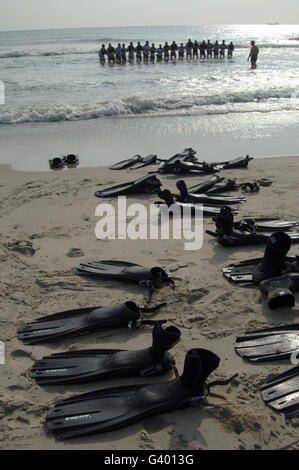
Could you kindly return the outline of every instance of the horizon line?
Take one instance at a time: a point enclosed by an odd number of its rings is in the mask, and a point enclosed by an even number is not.
[[[206,24],[208,23],[200,24],[180,24],[158,25],[142,25],[110,26],[78,26],[56,27],[37,28],[13,29],[0,29],[0,33],[5,32],[14,32],[37,31],[42,31],[63,30],[86,29],[92,29],[125,28],[137,28],[172,27],[186,27],[215,26],[298,26],[299,28],[299,24],[283,23],[278,23],[273,22],[269,23],[214,23]]]

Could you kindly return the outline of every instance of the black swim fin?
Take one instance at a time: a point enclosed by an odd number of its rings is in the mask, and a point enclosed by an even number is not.
[[[218,175],[213,175],[213,176],[209,178],[209,179],[202,182],[189,188],[188,191],[191,194],[203,193],[204,192],[211,191],[211,188],[213,188],[219,183],[225,179],[223,178],[222,178]]]
[[[174,163],[176,161],[196,162],[197,161],[197,157],[195,157],[196,151],[191,148],[185,148],[183,151],[174,155],[168,159],[165,160],[161,159],[159,160],[168,164]]]
[[[205,165],[200,164],[186,161],[177,160],[172,163],[165,163],[163,167],[158,171],[162,173],[181,174],[198,174],[200,175],[206,173],[214,173],[219,170],[212,166],[207,164]]]
[[[180,195],[177,198],[178,201],[187,203],[190,202],[196,204],[215,205],[240,204],[246,201],[246,198],[242,197],[237,197],[222,195],[217,196],[205,194],[193,194],[188,191],[185,183],[183,180],[179,180],[176,184],[177,189],[180,191]]]
[[[142,158],[141,159],[140,161],[130,166],[130,170],[134,170],[139,169],[152,164],[155,164],[157,160],[157,155],[151,154],[147,156]]]
[[[254,232],[258,231],[259,232],[282,231],[286,231],[297,226],[298,226],[298,222],[289,220],[279,219],[255,218],[245,218],[238,221],[234,222],[234,228],[240,230],[244,230]]]
[[[253,160],[253,157],[249,157],[249,155],[244,156],[246,157],[239,157],[235,159],[224,163],[222,168],[224,169],[241,168],[247,168],[250,160]]]
[[[223,180],[220,182],[217,183],[207,191],[207,194],[218,194],[224,192],[234,191],[239,189],[239,185],[233,180],[222,181],[224,180],[224,178],[220,178]],[[190,188],[189,191],[190,193]]]
[[[223,246],[230,247],[242,246],[267,243],[272,234],[271,232],[258,231],[257,225],[248,226],[248,230],[240,230],[235,227],[241,226],[234,222],[234,215],[231,208],[227,206],[223,206],[220,211],[220,214],[215,217],[214,219],[216,226],[216,231],[214,232],[206,230],[207,233],[217,238],[218,242]],[[286,232],[294,243],[299,242],[299,232]],[[244,229],[244,224],[241,224]]]
[[[223,272],[224,276],[233,282],[244,286],[253,284],[253,272],[256,271],[258,265],[262,263],[263,258],[253,258],[255,259],[246,260],[233,264],[223,268]],[[283,273],[290,272],[299,272],[299,256],[295,257],[285,257],[281,272]]]
[[[142,160],[142,157],[139,155],[135,155],[134,157],[124,160],[113,165],[108,168],[111,170],[120,170],[128,168],[133,165]]]
[[[64,156],[62,160],[64,165],[68,168],[76,168],[79,164],[79,159],[78,155],[73,154],[69,154],[69,155]]]
[[[214,219],[216,226],[216,233],[209,230],[205,232],[217,238],[218,243],[226,247],[230,247],[243,246],[262,243],[266,242],[268,238],[266,234],[260,234],[242,231],[234,230],[234,215],[231,208],[226,206],[222,206],[219,214]]]
[[[238,157],[232,160],[219,162],[209,162],[209,164],[217,168],[222,169],[241,168],[247,168],[249,161],[253,159],[253,157],[249,157],[249,155],[244,156],[246,157]],[[206,163],[204,162],[199,162],[202,163]]]
[[[174,155],[168,159],[160,159],[159,157],[160,164],[157,171],[154,173],[167,173],[172,172],[173,166],[174,165],[176,161],[185,162],[197,162],[197,158],[195,157],[196,151],[195,151],[191,148],[185,148],[182,153],[178,153]],[[150,172],[153,173],[155,172]]]
[[[49,429],[59,438],[70,438],[90,434],[110,431],[137,422],[146,417],[183,408],[204,400],[209,392],[210,385],[206,384],[207,377],[218,367],[220,361],[219,357],[210,351],[202,349],[191,349],[186,355],[183,374],[179,377],[167,382],[135,385],[100,390],[80,395],[74,396],[57,403],[47,414],[46,423]]]
[[[54,157],[54,158],[49,160],[49,165],[50,169],[55,170],[59,170],[63,169],[65,165],[63,159],[60,157]]]
[[[262,281],[280,275],[282,271],[286,255],[289,250],[291,246],[291,240],[288,234],[284,232],[276,232],[270,236],[267,242],[265,251],[264,256],[262,260],[254,269],[252,275],[252,279],[254,284],[258,285]]]
[[[171,207],[174,211],[178,210],[181,215],[189,213],[193,218],[196,214],[206,216],[214,216],[220,213],[221,209],[221,206],[202,205],[202,212],[199,204],[189,203],[184,203],[175,201],[173,195],[168,190],[158,191],[158,195],[165,203],[161,203],[160,201],[155,202],[159,207],[162,214],[166,208],[166,213],[168,213],[168,207],[172,206]],[[234,214],[238,214],[238,209],[233,207],[232,212]],[[166,202],[167,207],[164,207]]]
[[[260,330],[249,331],[244,334],[237,337],[235,345],[235,349],[238,355],[252,361],[263,361],[287,359],[291,356],[292,353],[299,350],[299,324],[293,324],[284,326],[268,328]]]
[[[107,279],[111,279],[119,281],[128,281],[135,282],[149,286],[152,286],[158,288],[164,286],[162,285],[170,284],[174,285],[174,281],[166,271],[160,267],[147,268],[143,266],[133,263],[121,261],[116,261],[105,260],[97,262],[88,262],[80,263],[77,269],[77,274],[85,275]]]
[[[129,301],[112,307],[98,307],[84,308],[60,312],[39,318],[33,322],[23,325],[18,331],[18,339],[22,341],[26,344],[32,344],[59,339],[101,329],[109,328],[137,327],[148,324],[153,325],[157,321],[147,320],[141,320],[141,312],[153,312],[165,304],[150,308],[143,308],[139,306],[134,302]]]
[[[96,192],[95,196],[102,198],[115,197],[122,195],[138,194],[147,193],[151,194],[153,193],[157,193],[162,185],[155,175],[148,175],[140,178],[134,181],[129,182],[118,185],[113,187],[104,189]]]
[[[111,377],[130,376],[146,376],[163,374],[170,370],[174,367],[175,363],[174,359],[167,351],[176,345],[180,340],[181,333],[179,329],[174,326],[170,326],[164,329],[158,321],[152,331],[152,346],[145,349],[135,351],[107,349],[79,350],[53,354],[35,362],[31,370],[30,376],[35,379],[39,385],[65,384],[85,383]]]
[[[263,399],[266,404],[275,410],[283,412],[287,418],[291,418],[299,416],[299,365],[279,375],[275,376],[264,385],[261,388],[261,394]]]

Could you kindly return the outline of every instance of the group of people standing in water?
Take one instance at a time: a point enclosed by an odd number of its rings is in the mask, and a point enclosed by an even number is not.
[[[151,46],[147,40],[143,46],[139,41],[135,47],[132,41],[128,46],[118,43],[117,47],[113,47],[109,42],[108,48],[103,44],[98,53],[101,64],[104,64],[107,56],[108,63],[118,63],[133,62],[136,58],[136,62],[161,61],[175,60],[177,57],[182,60],[185,56],[188,59],[194,58],[207,59],[218,58],[223,59],[225,56],[225,52],[227,49],[227,57],[232,58],[234,47],[232,40],[227,46],[224,39],[221,44],[216,40],[214,44],[209,41],[211,40],[199,42],[195,40],[193,43],[190,38],[185,45],[181,42],[178,46],[174,40],[169,46],[167,40],[164,45],[160,44],[157,48],[153,42]]]

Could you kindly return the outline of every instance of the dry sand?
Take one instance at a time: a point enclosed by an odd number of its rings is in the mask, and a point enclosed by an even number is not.
[[[181,240],[108,240],[97,240],[94,232],[96,221],[95,208],[102,200],[94,198],[94,192],[103,187],[131,180],[146,173],[148,168],[133,173],[129,170],[113,172],[104,167],[40,173],[19,172],[3,165],[0,176],[0,204],[1,226],[0,252],[1,270],[0,310],[1,340],[5,342],[5,365],[1,365],[0,410],[0,447],[4,449],[145,449],[149,450],[246,449],[298,449],[298,420],[286,421],[283,414],[276,413],[262,403],[259,388],[271,374],[287,370],[290,364],[286,362],[255,365],[244,361],[234,353],[234,338],[245,330],[298,321],[299,307],[271,312],[256,288],[243,288],[231,285],[222,277],[221,268],[232,262],[261,255],[265,247],[259,246],[231,249],[218,246],[215,240],[205,234],[203,248],[198,251],[185,251]],[[149,379],[132,378],[69,386],[39,387],[28,375],[33,362],[46,354],[76,348],[120,348],[137,349],[151,343],[151,330],[148,326],[140,330],[110,330],[42,345],[25,346],[17,340],[17,327],[40,316],[68,309],[97,305],[112,305],[130,299],[144,305],[149,298],[142,288],[77,276],[75,269],[79,262],[99,259],[121,259],[149,266],[160,265],[171,271],[176,280],[176,288],[165,287],[154,294],[153,302],[167,301],[167,307],[154,317],[167,319],[182,330],[182,340],[173,350],[178,370],[182,370],[185,354],[189,348],[202,347],[212,350],[221,357],[221,364],[210,379],[226,378],[235,373],[240,374],[229,385],[215,387],[203,407],[186,409],[156,416],[118,431],[66,441],[57,441],[44,425],[46,412],[57,400],[74,394],[112,385],[149,382]],[[299,156],[252,160],[248,170],[227,170],[224,176],[243,182],[266,178],[274,181],[270,187],[262,187],[259,193],[247,195],[247,203],[240,207],[239,217],[246,216],[298,218],[298,198]],[[162,175],[163,187],[174,190],[177,178]],[[156,200],[157,196],[144,196],[129,199],[147,204]],[[205,229],[214,227],[210,217],[204,220]],[[200,178],[186,177],[187,185],[195,184]],[[296,245],[291,250],[292,256],[298,252]],[[164,378],[154,378],[150,381],[168,380]]]

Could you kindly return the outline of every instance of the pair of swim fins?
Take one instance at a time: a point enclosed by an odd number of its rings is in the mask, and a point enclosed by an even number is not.
[[[51,385],[85,383],[112,377],[161,375],[172,369],[175,364],[174,357],[167,351],[172,348],[180,341],[181,333],[179,329],[174,326],[163,327],[161,323],[157,322],[152,331],[152,346],[144,349],[133,351],[128,350],[108,349],[79,350],[53,354],[35,362],[31,370],[30,375],[40,385]]]
[[[174,212],[177,208],[181,215],[182,215],[188,211],[192,217],[196,215],[196,211],[200,211],[199,204],[195,204],[194,202],[182,203],[184,202],[175,201],[174,196],[169,190],[158,191],[158,196],[164,201],[163,203],[159,201],[155,202],[156,205],[159,206],[161,213],[163,213],[163,206],[167,205],[167,212],[170,205]],[[202,216],[214,216],[220,213],[221,206],[214,206],[209,204],[207,205],[202,205]],[[238,209],[233,207],[232,211],[234,214],[238,214]]]
[[[273,310],[282,307],[293,307],[295,304],[294,292],[299,291],[299,257],[294,258],[286,257],[291,245],[291,239],[287,233],[283,232],[276,232],[269,237],[263,258],[242,262],[224,269],[224,275],[235,282],[244,285],[252,284],[259,285],[260,290],[267,298],[269,308]]]
[[[185,148],[183,151],[174,155],[168,159],[164,159],[158,158],[159,162],[161,162],[159,166],[157,171],[151,172],[149,173],[172,173],[172,171],[176,162],[182,162],[180,163],[188,162],[195,163],[197,162],[197,158],[195,157],[196,151],[191,148]]]
[[[256,272],[258,266],[264,259],[260,257],[235,263],[223,268],[223,273],[226,278],[233,282],[242,286],[246,286],[251,285],[255,283],[253,279],[253,273]],[[277,274],[278,276],[283,273],[285,274],[289,272],[299,272],[299,256],[295,256],[291,257],[285,257],[285,259],[280,273]]]
[[[294,355],[298,356],[299,350],[299,324],[288,325],[251,331],[237,337],[235,345],[235,349],[238,355],[251,361],[269,361],[287,359]],[[299,415],[299,368],[298,366],[273,378],[261,387],[261,391],[262,397],[265,403],[274,409],[283,412],[288,417],[294,417]]]
[[[258,192],[260,188],[259,184],[256,182],[252,183],[248,182],[237,184],[234,180],[226,179],[217,175],[213,175],[212,177],[205,181],[191,187],[187,190],[190,194],[205,193],[208,195],[213,194],[218,194],[224,192],[236,191],[240,189],[245,192],[249,193]]]
[[[128,301],[112,307],[93,307],[76,309],[57,313],[38,318],[34,322],[26,324],[19,328],[18,333],[18,339],[22,341],[26,344],[35,344],[50,341],[57,340],[103,329],[112,328],[140,327],[143,325],[153,325],[158,321],[154,320],[142,320],[141,315],[144,312],[154,312],[166,304],[161,304],[154,307],[141,307],[132,301]],[[163,324],[166,320],[158,320]]]
[[[197,162],[197,157],[195,157],[196,151],[191,148],[185,148],[183,151],[174,155],[168,159],[160,159],[161,162],[163,162],[161,165],[162,167],[164,163],[169,164],[173,164],[175,161],[188,162]]]
[[[123,195],[140,194],[146,193],[150,194],[157,193],[162,185],[158,178],[154,175],[147,175],[133,181],[108,188],[95,192],[95,196],[102,198],[110,198],[119,196]]]
[[[257,258],[249,260],[245,260],[241,262],[230,265],[223,269],[224,276],[236,283],[243,285],[253,284],[258,285],[267,280],[270,279],[279,277],[289,273],[299,273],[299,257],[290,257],[286,256],[291,246],[292,239],[290,238],[288,234],[282,231],[277,231],[268,238],[263,258]],[[283,225],[285,221],[281,221]]]
[[[176,182],[176,186],[180,193],[176,198],[178,202],[184,202],[188,203],[188,202],[196,204],[215,205],[240,204],[246,201],[246,198],[242,197],[238,197],[223,195],[214,195],[206,194],[190,193],[187,188],[186,184],[182,179]]]
[[[238,184],[233,180],[228,179],[227,181],[221,182],[217,184],[209,191],[208,190],[208,194],[213,194],[217,193],[233,191],[237,190],[241,190],[246,193],[250,193],[259,192],[260,188],[259,184],[256,182],[252,183],[250,182],[240,183]]]
[[[286,231],[290,228],[296,227],[299,224],[295,221],[287,221],[272,219],[243,219],[238,222],[234,222],[234,214],[231,208],[227,206],[223,206],[221,209],[219,214],[214,219],[216,226],[216,232],[206,230],[206,233],[216,238],[219,244],[226,247],[246,246],[247,245],[262,244],[266,243],[274,230],[279,230],[284,231],[288,234],[292,241],[292,243],[299,243],[299,232]]]
[[[191,405],[202,402],[207,396],[211,386],[216,385],[217,381],[207,384],[207,377],[219,366],[220,358],[211,351],[203,349],[192,349],[187,352],[182,375],[167,382],[126,386],[99,390],[71,397],[59,402],[47,413],[46,422],[49,429],[59,438],[71,438],[83,435],[105,432],[120,428],[139,421],[149,416],[184,408]]]
[[[162,267],[155,267],[149,268],[133,263],[122,261],[103,260],[98,262],[88,262],[80,263],[77,269],[77,273],[81,275],[85,275],[89,276],[128,282],[133,282],[153,288],[159,288],[165,285],[174,284],[174,282],[169,273],[167,273]]]
[[[62,157],[56,157],[50,160],[49,161],[49,168],[55,170],[62,169],[66,166],[68,168],[74,168],[78,166],[79,164],[79,157],[74,154],[70,154]]]
[[[167,162],[160,166],[158,171],[159,173],[178,174],[198,174],[200,175],[206,173],[214,173],[219,170],[212,166],[206,163],[205,164],[194,162],[177,160],[173,162]]]
[[[134,157],[124,160],[113,165],[108,168],[111,170],[120,170],[129,168],[132,169],[136,169],[144,167],[153,164],[155,164],[157,160],[157,155],[151,154],[145,157],[141,157],[140,155],[135,155]]]
[[[238,157],[232,160],[221,162],[211,162],[210,165],[212,165],[217,168],[222,169],[244,168],[248,167],[249,160],[250,161],[254,159],[248,155],[244,156],[246,157]],[[204,163],[206,162],[202,162],[200,163]]]

